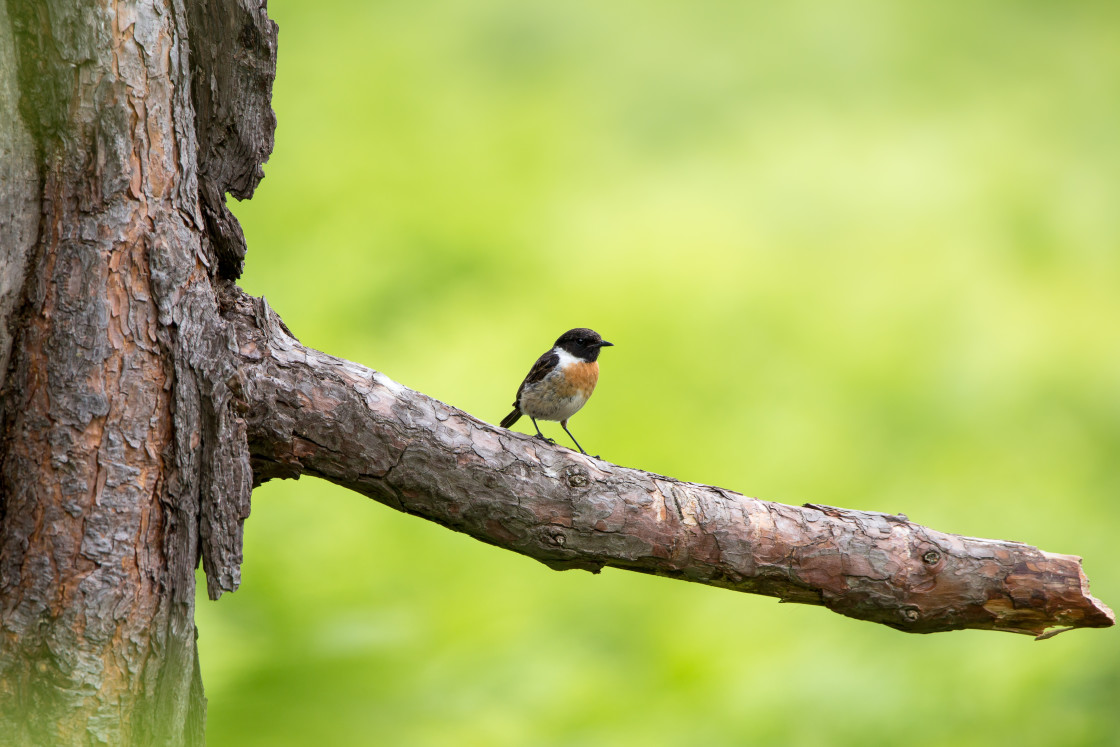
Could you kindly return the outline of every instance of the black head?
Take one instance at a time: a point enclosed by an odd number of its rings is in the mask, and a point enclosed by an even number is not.
[[[605,341],[593,330],[585,328],[575,328],[566,332],[557,339],[555,346],[560,348],[583,360],[593,361],[597,360],[601,347],[613,346],[613,343]]]

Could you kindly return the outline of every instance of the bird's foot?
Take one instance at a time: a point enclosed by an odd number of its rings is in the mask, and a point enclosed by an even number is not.
[[[539,433],[534,436],[534,438],[544,441],[549,444],[556,444],[555,440],[547,437],[540,433]]]

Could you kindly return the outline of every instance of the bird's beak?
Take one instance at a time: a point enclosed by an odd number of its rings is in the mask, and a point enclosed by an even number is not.
[[[615,345],[613,343],[603,340],[598,343],[599,348],[600,347],[604,347],[613,346]]]

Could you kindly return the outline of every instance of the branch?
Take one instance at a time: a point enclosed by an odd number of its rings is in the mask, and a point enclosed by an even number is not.
[[[1091,595],[1078,557],[1044,552],[1024,544],[946,534],[912,523],[906,517],[810,505],[799,507],[762,501],[725,490],[618,466],[482,422],[466,413],[400,385],[374,370],[301,346],[264,302],[233,290],[225,301],[225,316],[235,329],[242,359],[239,396],[243,398],[255,481],[313,475],[351,489],[401,511],[431,520],[490,544],[519,552],[558,570],[615,567],[776,597],[782,601],[823,605],[838,613],[917,634],[977,627],[1047,637],[1067,628],[1113,626],[1113,613]]]

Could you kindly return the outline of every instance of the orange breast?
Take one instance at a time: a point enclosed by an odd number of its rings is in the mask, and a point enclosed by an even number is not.
[[[564,370],[568,384],[571,389],[571,393],[565,392],[561,396],[570,396],[578,391],[585,399],[591,395],[596,385],[599,373],[599,366],[597,362],[589,362],[582,361],[568,365]]]

